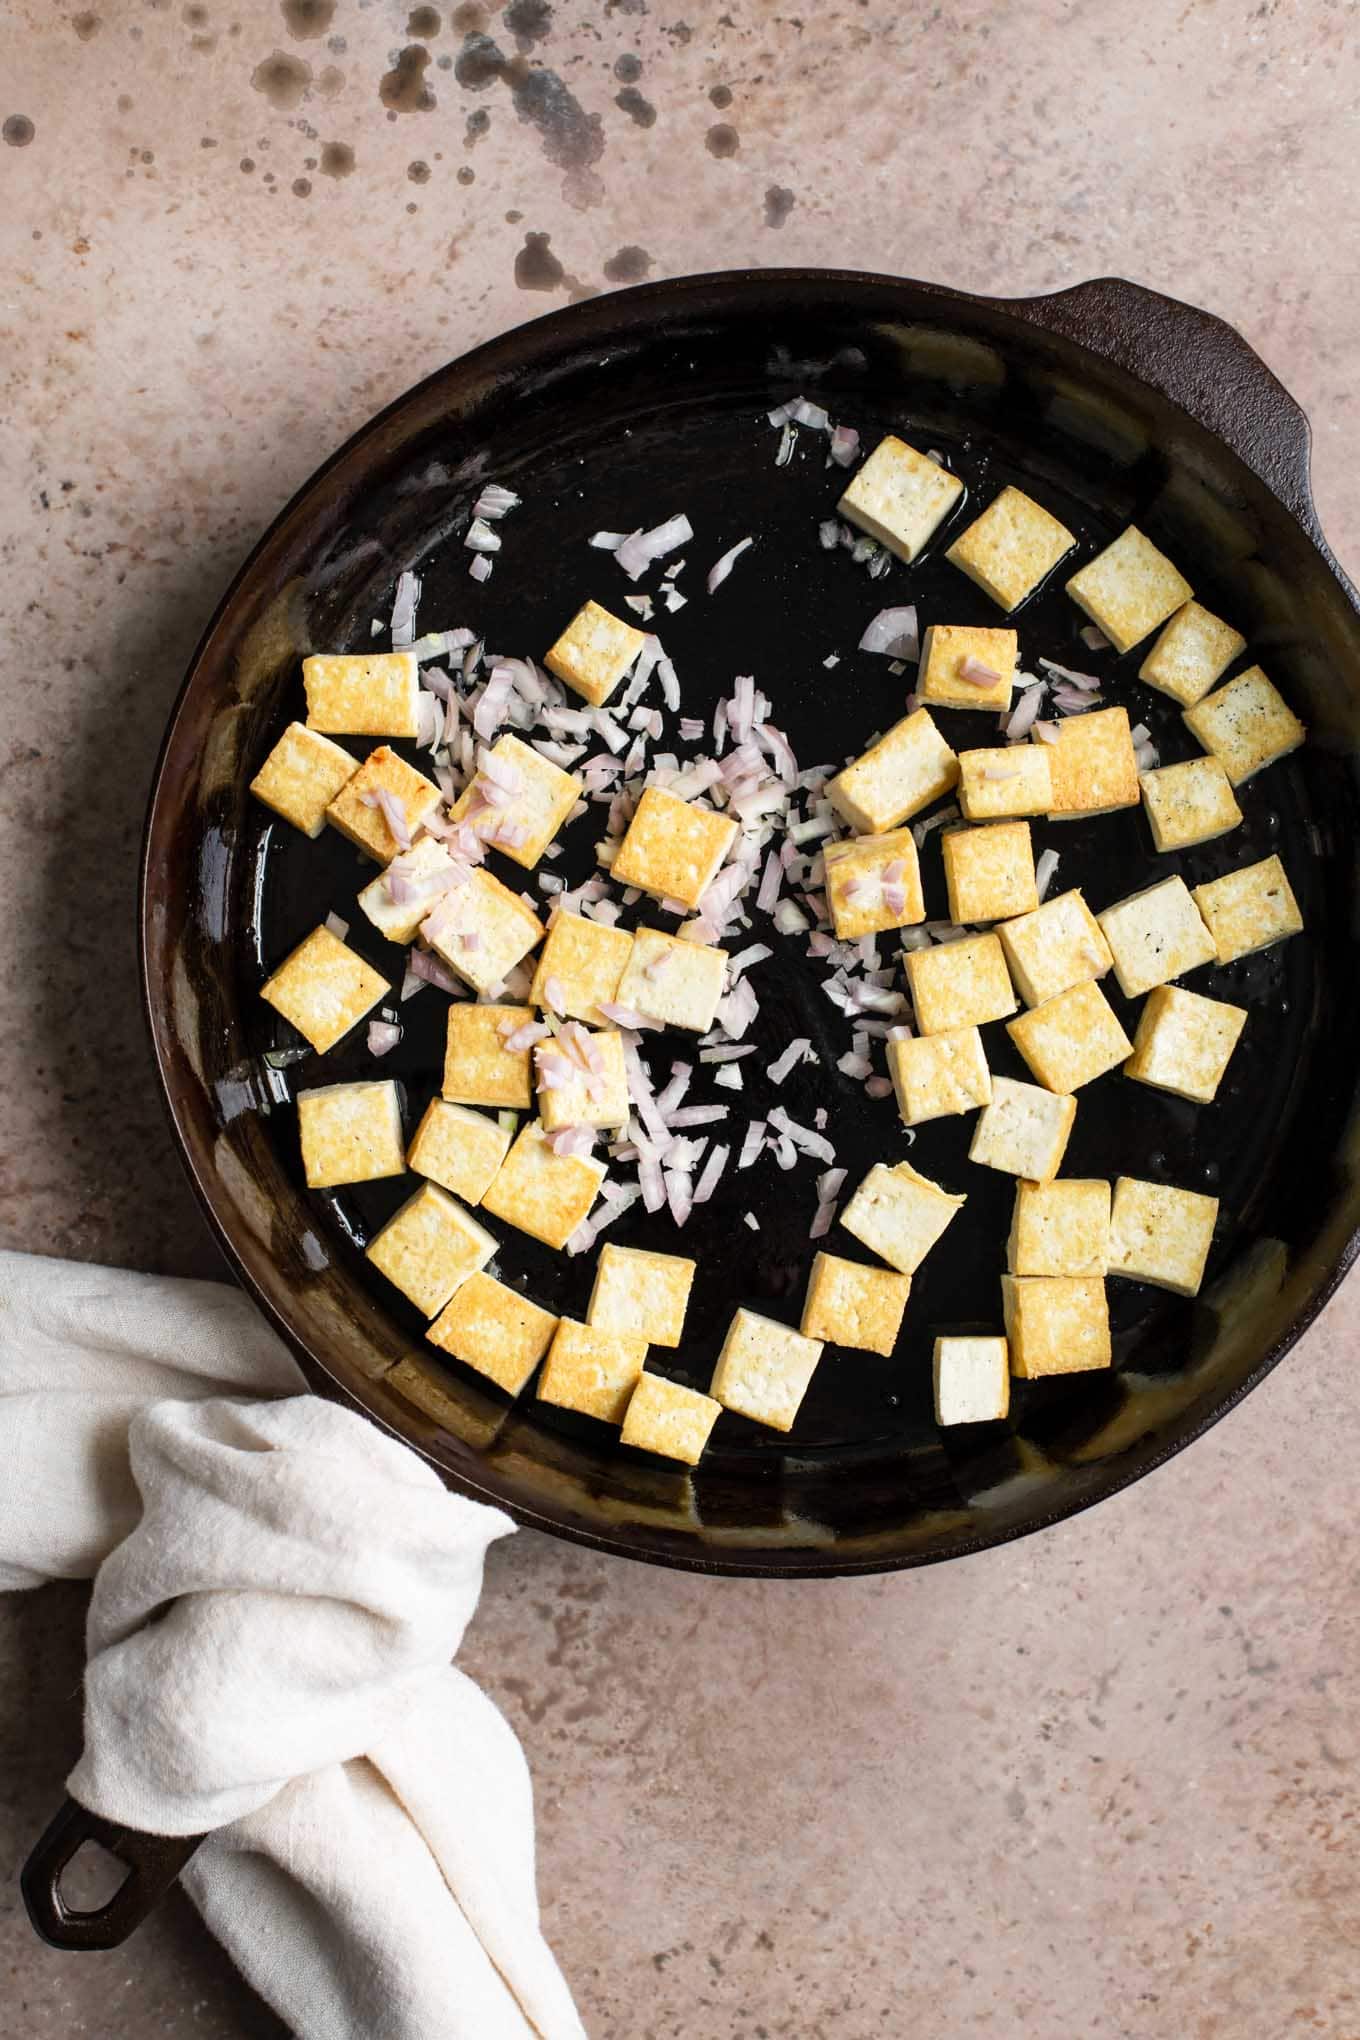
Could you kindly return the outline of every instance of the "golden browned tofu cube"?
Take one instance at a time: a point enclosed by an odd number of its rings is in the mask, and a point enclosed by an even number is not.
[[[696,802],[682,800],[660,787],[646,787],[611,866],[611,876],[619,885],[636,887],[659,898],[680,901],[688,908],[696,908],[726,857],[738,833],[737,823]]]
[[[800,1328],[805,1337],[890,1357],[895,1348],[911,1286],[911,1276],[850,1261],[821,1250],[816,1254],[804,1303]]]
[[[852,828],[865,833],[882,834],[918,813],[956,785],[960,769],[957,756],[943,739],[926,709],[919,708],[891,728],[864,753],[826,783],[825,795]]]
[[[645,641],[645,634],[619,619],[592,600],[586,602],[547,653],[545,663],[550,670],[593,706],[601,706],[609,699],[638,656]]]
[[[934,1341],[933,1374],[936,1422],[942,1426],[1003,1420],[1009,1412],[1010,1376],[1008,1340],[1000,1336],[940,1336]]]
[[[460,881],[464,866],[453,858],[439,838],[428,836],[418,839],[410,850],[399,853],[357,896],[357,903],[371,923],[389,940],[403,944],[411,944],[438,897]]]
[[[329,804],[358,769],[358,762],[349,752],[303,724],[293,722],[285,730],[250,784],[250,791],[275,812],[312,839],[320,836]]]
[[[996,712],[1009,709],[1018,654],[1018,634],[1009,629],[938,625],[928,628],[922,640],[918,686],[919,699],[928,705]]]
[[[324,925],[318,927],[288,956],[261,988],[261,996],[300,1032],[318,1053],[326,1053],[386,995],[390,988],[386,980]]]
[[[951,919],[960,924],[1007,920],[1035,910],[1039,905],[1029,823],[1022,819],[983,826],[950,830],[944,834],[941,845]]]
[[[635,929],[626,965],[617,987],[618,1004],[658,1023],[704,1033],[712,1028],[725,987],[727,958],[722,948],[679,938],[649,927]]]
[[[532,1009],[524,1006],[487,1004],[467,1005],[452,1004],[448,1010],[445,1061],[441,1088],[443,1096],[453,1102],[527,1111],[533,1102],[529,1047],[512,1051],[504,1045],[523,1027],[537,1019]]]
[[[390,1080],[336,1084],[298,1093],[297,1099],[301,1148],[307,1182],[310,1188],[324,1188],[400,1175],[404,1171],[403,1132],[396,1083]]]
[[[480,993],[494,993],[544,936],[543,924],[519,896],[484,869],[478,868],[462,883],[440,896],[421,924],[422,937],[451,970]]]
[[[1215,941],[1183,880],[1177,875],[1145,889],[1102,911],[1097,918],[1112,955],[1117,982],[1126,997],[1132,998],[1216,959]]]
[[[1062,819],[1099,814],[1138,804],[1140,796],[1139,773],[1126,710],[1122,706],[1067,715],[1057,723],[1058,741],[1044,745],[1049,757],[1052,791],[1051,819]]]
[[[542,951],[537,960],[530,996],[535,1005],[596,1025],[605,1024],[600,1005],[620,1001],[620,985],[632,951],[633,937],[622,929],[567,912],[558,912],[552,919]]]
[[[410,1168],[470,1204],[478,1204],[501,1166],[510,1145],[511,1133],[496,1120],[438,1097],[430,1102],[411,1143],[407,1157]]]
[[[1053,787],[1049,745],[1018,743],[1009,747],[968,750],[959,754],[959,798],[963,814],[971,823],[1048,813],[1053,804]]]
[[[1302,917],[1280,858],[1273,855],[1257,863],[1229,873],[1194,889],[1194,902],[1207,926],[1217,961],[1224,965],[1302,931]]]
[[[1176,987],[1155,987],[1146,1000],[1134,1039],[1133,1054],[1125,1066],[1126,1076],[1196,1102],[1212,1101],[1246,1021],[1246,1009]]]
[[[1156,849],[1162,853],[1180,850],[1214,839],[1234,829],[1243,819],[1225,768],[1217,758],[1208,756],[1145,772],[1141,776],[1142,799]]]
[[[1196,1295],[1201,1284],[1218,1213],[1218,1199],[1202,1194],[1122,1176],[1116,1181],[1111,1218],[1109,1272],[1188,1296]]]
[[[1055,1175],[1060,1167],[1076,1114],[1076,1098],[1004,1077],[994,1076],[992,1101],[981,1112],[969,1150],[971,1161],[1034,1181],[1044,1181]]]
[[[406,1201],[371,1240],[365,1252],[375,1267],[429,1318],[437,1316],[462,1281],[490,1260],[498,1243],[459,1203],[428,1181]]]
[[[538,1395],[541,1400],[586,1414],[613,1425],[621,1425],[646,1361],[647,1343],[643,1338],[584,1325],[565,1317],[559,1320],[539,1382]]]
[[[964,1113],[991,1101],[991,1080],[978,1028],[973,1026],[947,1032],[888,1040],[887,1061],[903,1123],[911,1127],[939,1117]]]
[[[1018,1181],[1007,1249],[1007,1267],[1012,1275],[1052,1277],[1103,1277],[1108,1267],[1111,1188],[1108,1180],[1056,1178],[1045,1182]]]
[[[629,1088],[621,1034],[612,1030],[591,1032],[575,1021],[568,1022],[559,1035],[537,1045],[533,1052],[540,1119],[546,1133],[569,1127],[618,1128],[626,1124],[630,1107]]]
[[[583,783],[511,733],[501,737],[489,752],[490,763],[482,765],[450,811],[452,821],[466,822],[478,837],[524,868],[535,868],[584,790]]]
[[[714,1398],[663,1377],[644,1371],[638,1380],[624,1415],[621,1443],[694,1466],[700,1459],[723,1407]]]
[[[399,802],[408,830],[413,834],[425,817],[437,808],[442,798],[439,788],[384,744],[375,748],[327,807],[327,820],[368,855],[387,865],[402,849],[377,798],[379,788]]]
[[[1073,534],[1038,503],[1013,486],[1007,486],[949,548],[945,555],[1007,612],[1017,607],[1046,577],[1076,542]]]
[[[512,1397],[519,1395],[548,1348],[559,1322],[556,1316],[480,1270],[461,1284],[446,1307],[427,1329],[426,1337],[438,1347],[483,1375]]]
[[[1129,526],[1115,541],[1082,568],[1066,584],[1069,595],[1121,653],[1129,651],[1192,597],[1193,589],[1171,562],[1135,526]]]
[[[308,727],[323,733],[415,738],[419,735],[418,662],[410,650],[385,653],[309,656],[302,661]]]
[[[990,932],[907,952],[903,958],[919,1033],[930,1034],[977,1026],[1014,1013],[1017,1003],[999,938]]]
[[[783,1432],[790,1431],[823,1349],[821,1342],[741,1306],[733,1316],[711,1381],[710,1392],[723,1407]]]
[[[909,564],[916,557],[963,493],[963,483],[947,470],[894,435],[887,435],[878,443],[843,493],[838,506],[840,514]]]
[[[600,1250],[586,1321],[594,1327],[637,1335],[650,1343],[673,1349],[680,1344],[696,1263],[686,1257],[606,1244]]]
[[[823,844],[823,854],[827,896],[838,941],[848,942],[899,927],[917,924],[926,918],[917,849],[909,828],[869,837],[853,837]]]
[[[1003,1308],[1013,1373],[1018,1378],[1031,1379],[1109,1367],[1112,1355],[1105,1284],[1100,1278],[1020,1278],[1002,1275]]]
[[[965,1195],[952,1196],[904,1162],[895,1165],[875,1164],[839,1216],[845,1230],[901,1273],[913,1274],[966,1202]]]
[[[1028,1006],[1038,1006],[1077,983],[1102,977],[1112,966],[1113,958],[1096,919],[1090,912],[1080,891],[1075,889],[1043,902],[1035,911],[1004,924],[997,931],[1014,982]]]
[[[1246,640],[1241,634],[1193,600],[1188,602],[1172,616],[1139,668],[1139,678],[1188,707],[1201,700],[1231,663],[1245,648]]]
[[[531,1121],[521,1130],[489,1190],[484,1194],[482,1209],[549,1245],[560,1250],[588,1216],[606,1172],[606,1165],[593,1157],[555,1154],[540,1124]]]
[[[1306,730],[1259,666],[1253,666],[1184,712],[1185,723],[1206,749],[1220,758],[1234,786],[1238,786],[1304,743]]]
[[[1121,1064],[1132,1050],[1128,1037],[1098,985],[1090,981],[1073,987],[1007,1023],[1007,1031],[1035,1077],[1046,1089],[1061,1094],[1071,1093]]]

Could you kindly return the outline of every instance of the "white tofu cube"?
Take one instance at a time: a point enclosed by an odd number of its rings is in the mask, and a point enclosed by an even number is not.
[[[712,1028],[725,987],[727,954],[719,947],[685,940],[649,927],[635,929],[627,962],[617,988],[617,1004],[661,1024],[706,1033]]]
[[[1134,1039],[1132,1056],[1125,1066],[1125,1076],[1199,1103],[1212,1101],[1248,1017],[1245,1009],[1173,986],[1155,987],[1145,1003]]]
[[[623,1444],[691,1465],[698,1464],[714,1427],[723,1406],[710,1396],[645,1370],[636,1383],[624,1417],[621,1438]]]
[[[1259,666],[1253,666],[1184,712],[1185,723],[1206,749],[1220,758],[1234,786],[1238,786],[1304,743],[1306,730]]]
[[[1117,982],[1126,997],[1132,998],[1216,959],[1215,941],[1183,880],[1177,875],[1149,887],[1102,911],[1097,918],[1112,955]]]
[[[1194,889],[1194,901],[1207,926],[1217,961],[1224,965],[1302,931],[1304,923],[1280,858],[1273,855],[1257,863],[1226,874]]]
[[[1103,1277],[1108,1267],[1111,1187],[1107,1180],[1058,1178],[1044,1182],[1018,1181],[1007,1249],[1007,1268],[1011,1274],[1026,1277]]]
[[[951,1032],[1006,1017],[1016,1010],[1016,1001],[1000,940],[996,934],[986,933],[906,952],[903,959],[919,1033]]]
[[[1057,1174],[1077,1111],[1075,1097],[1058,1095],[1033,1085],[994,1075],[992,1100],[981,1112],[969,1150],[969,1158],[980,1164],[1034,1181],[1043,1181]]]
[[[557,1036],[536,1046],[533,1051],[540,1120],[546,1133],[573,1126],[618,1128],[625,1125],[631,1108],[622,1037],[615,1031],[592,1032],[575,1021],[568,1021]]]
[[[1068,1095],[1123,1063],[1133,1046],[1097,983],[1087,980],[1007,1023],[1007,1031],[1038,1082],[1052,1092]]]
[[[1007,486],[949,548],[945,555],[1007,612],[1016,608],[1041,583],[1076,542],[1074,535],[1043,507],[1014,486]]]
[[[535,1005],[596,1025],[606,1024],[601,1005],[620,1001],[621,983],[632,953],[634,938],[622,929],[566,912],[554,913],[535,971],[529,996]]]
[[[1127,712],[1122,706],[1064,716],[1056,725],[1058,741],[1042,744],[1048,755],[1052,787],[1051,818],[1055,820],[1094,816],[1137,804],[1140,796],[1139,775]],[[1036,748],[1044,741],[1036,736],[1032,741]]]
[[[587,1414],[613,1425],[621,1425],[632,1395],[643,1372],[647,1351],[646,1339],[586,1325],[565,1317],[559,1320],[538,1385],[538,1399]]]
[[[592,600],[584,605],[547,653],[544,663],[556,675],[593,706],[605,704],[636,659],[645,641],[645,634],[610,613]]]
[[[1020,1278],[1002,1275],[1003,1307],[1013,1373],[1017,1378],[1032,1379],[1109,1367],[1112,1357],[1105,1283],[1099,1278]]]
[[[697,908],[737,837],[738,824],[695,802],[682,800],[663,788],[646,787],[611,866],[611,876],[620,885],[633,886],[658,898],[678,900],[689,908]]]
[[[838,506],[841,516],[879,541],[907,563],[914,560],[963,493],[963,484],[957,477],[892,434],[881,439],[843,493]]]
[[[449,812],[452,820],[467,823],[478,837],[525,869],[535,868],[584,790],[583,782],[560,768],[511,733],[501,737],[489,752],[490,766],[482,766]]]
[[[358,769],[359,761],[344,749],[305,725],[295,722],[287,727],[250,784],[250,791],[276,813],[314,840],[322,833],[329,804]]]
[[[425,1334],[432,1343],[492,1381],[509,1396],[519,1395],[552,1341],[559,1319],[483,1271],[476,1271],[463,1282]]]
[[[406,1201],[371,1240],[366,1250],[368,1259],[429,1318],[437,1316],[460,1283],[487,1262],[496,1250],[496,1241],[461,1205],[428,1181]]]
[[[559,1251],[590,1212],[607,1170],[604,1163],[592,1157],[555,1154],[542,1127],[535,1121],[524,1125],[482,1202],[482,1209]]]
[[[1143,803],[1155,846],[1159,852],[1173,852],[1215,839],[1238,826],[1243,818],[1225,768],[1216,757],[1208,756],[1144,772],[1140,780]]]
[[[1039,904],[1029,823],[1021,819],[987,825],[949,830],[944,834],[941,847],[951,919],[964,925],[1013,919],[1037,908]]]
[[[326,1053],[384,997],[390,988],[386,980],[323,924],[313,931],[284,961],[261,988],[261,996],[300,1032],[318,1053]]]
[[[1068,594],[1122,654],[1130,650],[1192,597],[1193,589],[1170,561],[1135,526],[1129,526],[1115,541],[1082,568],[1066,584]]]
[[[594,1327],[637,1334],[652,1344],[675,1349],[681,1342],[685,1316],[697,1263],[687,1257],[622,1247],[606,1242],[600,1250],[586,1321]]]
[[[868,1266],[820,1250],[816,1255],[804,1303],[800,1328],[805,1337],[890,1357],[896,1346],[911,1285],[910,1275]]]
[[[308,1186],[316,1189],[401,1175],[405,1167],[400,1106],[395,1081],[342,1083],[298,1093],[297,1100],[301,1149]]]
[[[504,1044],[520,1029],[537,1018],[528,1006],[481,1004],[453,1004],[448,1009],[445,1061],[441,1088],[443,1097],[453,1102],[526,1111],[533,1104],[529,1048],[510,1051]]]
[[[887,1061],[903,1123],[912,1127],[940,1117],[965,1113],[989,1102],[993,1092],[979,1030],[974,1026],[947,1032],[888,1040]]]
[[[412,651],[402,650],[383,654],[309,656],[302,661],[308,728],[324,733],[415,738],[419,735],[418,664]]]
[[[410,1168],[469,1204],[478,1205],[502,1163],[510,1146],[510,1134],[497,1120],[438,1097],[430,1103],[414,1135],[407,1156]]]
[[[543,924],[521,898],[483,868],[473,870],[467,880],[439,897],[421,925],[422,937],[451,970],[480,993],[492,993],[544,936]]]
[[[1139,668],[1139,678],[1188,707],[1201,700],[1231,663],[1245,648],[1246,638],[1195,601],[1189,601],[1172,616]]]
[[[1043,743],[1017,744],[1007,747],[969,750],[959,754],[959,800],[965,818],[971,822],[984,822],[1009,817],[1045,814],[1053,807],[1053,789],[1050,759],[1051,747]]]
[[[1099,978],[1112,967],[1112,955],[1095,917],[1091,914],[1080,891],[1075,889],[1044,901],[1036,910],[1000,926],[997,931],[1013,981],[1028,1005],[1038,1006],[1078,983]]]
[[[408,829],[413,835],[421,822],[441,804],[440,789],[385,745],[376,747],[330,803],[326,811],[328,822],[368,855],[385,865],[397,855],[402,846],[393,833],[383,808],[376,804],[379,789],[398,801]]]
[[[1018,633],[1009,629],[936,625],[926,630],[921,646],[918,685],[919,700],[933,706],[1004,712],[1010,707],[1018,650]]]
[[[741,1306],[733,1316],[711,1381],[710,1393],[724,1408],[785,1433],[791,1429],[822,1352],[821,1342]]]
[[[879,834],[894,828],[929,805],[957,784],[959,761],[937,729],[927,710],[922,707],[896,724],[859,757],[826,783],[825,794],[850,826],[865,833]]]
[[[1112,1207],[1109,1272],[1192,1297],[1199,1291],[1218,1213],[1218,1200],[1202,1194],[1122,1176],[1116,1182]]]
[[[357,896],[357,903],[370,922],[388,939],[399,944],[411,944],[437,898],[459,881],[466,866],[452,857],[443,843],[434,836],[420,837],[409,851],[399,853]]]
[[[1009,1414],[1009,1348],[1005,1337],[941,1336],[934,1341],[933,1362],[935,1416],[941,1426],[1000,1421]]]
[[[900,1273],[913,1274],[967,1200],[965,1195],[953,1196],[914,1170],[907,1162],[894,1165],[875,1164],[840,1214],[840,1223],[848,1232]]]
[[[925,920],[925,910],[916,844],[909,828],[867,837],[850,837],[822,845],[826,892],[838,941],[847,942]]]

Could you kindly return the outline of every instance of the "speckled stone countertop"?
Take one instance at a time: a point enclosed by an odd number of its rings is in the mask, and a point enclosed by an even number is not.
[[[568,297],[701,267],[804,262],[896,270],[991,292],[1035,292],[1113,270],[1209,306],[1241,327],[1313,415],[1319,511],[1342,561],[1360,567],[1360,468],[1347,452],[1355,408],[1357,7],[1324,0],[904,6],[831,0],[796,14],[751,0],[537,0],[410,7],[407,0],[10,0],[0,24],[0,548],[0,875],[4,904],[0,1241],[24,1248],[206,1275],[219,1267],[163,1131],[135,994],[134,853],[156,740],[193,641],[252,538],[324,455],[373,411],[453,354]],[[857,2040],[922,2031],[942,2040],[1259,2040],[1360,2034],[1354,1463],[1360,1455],[1359,1342],[1353,1283],[1284,1366],[1215,1432],[1133,1491],[1036,1540],[918,1576],[783,1586],[667,1576],[523,1534],[496,1549],[464,1659],[522,1734],[537,1783],[545,1918],[595,2040]],[[81,1592],[0,1601],[0,2028],[16,2040],[279,2033],[180,1901],[116,1955],[57,1958],[30,1938],[13,1885],[18,1862],[57,1797],[78,1740]]]

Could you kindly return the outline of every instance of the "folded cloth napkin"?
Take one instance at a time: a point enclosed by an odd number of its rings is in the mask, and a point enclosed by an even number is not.
[[[451,1662],[477,1602],[486,1546],[515,1527],[503,1513],[448,1493],[424,1461],[360,1417],[305,1393],[295,1364],[243,1294],[231,1288],[0,1253],[0,1589],[30,1587],[52,1577],[96,1577],[87,1626],[84,1752],[69,1781],[70,1795],[95,1814],[157,1834],[209,1833],[181,1880],[248,1980],[303,2040],[562,2040],[585,2033],[540,1928],[535,1891],[531,1789],[522,1751],[501,1714]]]

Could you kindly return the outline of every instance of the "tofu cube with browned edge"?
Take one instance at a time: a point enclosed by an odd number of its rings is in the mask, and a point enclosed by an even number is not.
[[[737,823],[696,802],[684,800],[660,787],[646,787],[614,859],[610,874],[618,885],[633,886],[656,897],[680,902],[687,908],[697,908],[737,837]]]
[[[458,1202],[432,1183],[426,1182],[394,1214],[367,1245],[367,1257],[428,1319],[437,1316],[462,1281],[490,1260],[498,1243]]]
[[[525,869],[535,868],[584,790],[582,782],[512,734],[506,734],[494,745],[465,790],[450,810],[451,820],[467,823],[479,838]]]
[[[842,517],[880,542],[907,564],[914,560],[963,493],[963,484],[956,476],[894,435],[887,435],[878,443],[842,494],[838,507]]]
[[[287,727],[250,783],[250,791],[267,806],[313,840],[319,836],[325,824],[327,807],[359,768],[359,761],[340,746],[301,723],[293,722]]]
[[[1219,837],[1239,825],[1243,818],[1226,771],[1219,758],[1207,756],[1144,772],[1140,780],[1143,803],[1156,849],[1160,852],[1179,851]]]
[[[1133,1046],[1097,983],[1087,981],[1026,1012],[1007,1024],[1007,1031],[1032,1073],[1046,1089],[1059,1094],[1070,1094],[1123,1063]]]
[[[1112,955],[1117,982],[1126,997],[1132,998],[1216,959],[1215,941],[1184,881],[1177,875],[1144,889],[1102,911],[1097,918]]]
[[[790,1431],[823,1350],[822,1342],[741,1306],[732,1318],[710,1385],[710,1394],[725,1408],[782,1432]]]
[[[1136,805],[1140,797],[1139,772],[1126,709],[1121,706],[1081,712],[1063,717],[1056,725],[1057,740],[1042,744],[1048,754],[1052,789],[1050,819],[1061,820],[1097,815]],[[1031,739],[1037,748],[1042,738]]]
[[[974,1026],[941,1033],[890,1039],[887,1044],[887,1062],[903,1124],[912,1127],[937,1118],[965,1113],[989,1102],[992,1094],[991,1080],[979,1030]]]
[[[417,840],[409,851],[400,852],[357,896],[357,903],[372,925],[389,940],[405,945],[413,942],[423,921],[429,914],[436,899],[462,881],[468,866],[453,857],[439,838],[430,835]]]
[[[1194,889],[1194,900],[1209,931],[1218,963],[1226,964],[1302,931],[1304,923],[1280,858],[1273,855],[1257,863],[1226,874]]]
[[[622,1036],[615,1030],[592,1032],[576,1021],[568,1022],[558,1035],[538,1044],[533,1051],[540,1120],[547,1133],[568,1127],[619,1128],[626,1124],[630,1107],[629,1091]]]
[[[692,1465],[699,1463],[713,1428],[722,1411],[722,1405],[712,1397],[644,1369],[637,1382],[626,1409],[621,1434],[622,1444]]]
[[[546,654],[545,665],[593,707],[606,703],[637,658],[646,635],[591,600],[586,602]]]
[[[1109,1272],[1186,1296],[1195,1296],[1200,1288],[1218,1214],[1218,1199],[1199,1193],[1122,1176],[1116,1181],[1111,1218]]]
[[[558,1326],[559,1318],[479,1269],[462,1283],[442,1312],[427,1329],[426,1337],[436,1346],[484,1376],[510,1396],[519,1395],[548,1348]]]
[[[890,1357],[895,1348],[911,1286],[911,1276],[852,1261],[821,1250],[815,1256],[805,1298],[800,1329],[805,1336],[844,1347]]]
[[[1232,661],[1245,649],[1246,638],[1195,601],[1189,601],[1172,616],[1139,668],[1139,678],[1188,707],[1199,701],[1213,686]]]
[[[403,1133],[397,1085],[391,1080],[334,1084],[298,1093],[297,1101],[301,1150],[308,1187],[315,1189],[368,1181],[403,1174],[405,1167]]]
[[[390,652],[353,655],[312,655],[302,661],[308,727],[320,733],[415,738],[419,735],[418,662],[410,649]]]
[[[972,749],[959,754],[959,800],[964,817],[971,822],[983,822],[1011,817],[1047,814],[1054,804],[1050,745],[1018,743],[1009,747]]]
[[[1099,1179],[1057,1178],[1044,1182],[1020,1180],[1017,1185],[1007,1249],[1007,1268],[1011,1274],[1026,1277],[1103,1277],[1108,1266],[1111,1195],[1110,1182]]]
[[[919,1033],[930,1034],[978,1026],[1015,1012],[1017,1004],[1000,939],[989,932],[906,952],[903,959]]]
[[[933,1353],[934,1402],[936,1421],[942,1426],[1001,1421],[1009,1414],[1010,1372],[1008,1340],[1000,1336],[942,1336],[935,1339]]]
[[[1039,904],[1029,823],[1021,819],[982,826],[949,830],[942,838],[942,856],[951,918],[959,925],[1008,920],[1035,910]]]
[[[554,914],[536,966],[529,996],[534,1004],[563,1016],[598,1025],[605,1023],[600,1005],[619,1001],[621,982],[632,953],[633,937],[620,928],[567,912]]]
[[[720,947],[685,940],[649,927],[635,929],[627,962],[617,988],[617,1004],[658,1024],[705,1033],[712,1027],[725,989],[727,957]]]
[[[522,899],[487,871],[479,868],[471,871],[467,879],[439,897],[421,925],[421,936],[452,971],[480,994],[493,994],[544,936],[544,925]]]
[[[1007,486],[948,549],[946,557],[989,595],[1003,610],[1010,612],[1029,596],[1076,543],[1074,535],[1043,507],[1014,486]]]
[[[526,1006],[486,1004],[452,1004],[448,1010],[445,1057],[441,1093],[450,1102],[527,1111],[533,1102],[529,1047],[509,1050],[505,1043],[537,1016]]]
[[[1112,966],[1113,959],[1099,925],[1078,889],[1074,889],[1043,902],[1037,909],[997,928],[1012,979],[1028,1006],[1039,1006],[1074,985],[1103,976]]]
[[[386,995],[390,988],[385,979],[323,924],[310,933],[273,973],[261,988],[261,996],[301,1033],[318,1053],[326,1053]]]
[[[479,1204],[509,1150],[511,1134],[498,1120],[438,1097],[428,1105],[410,1145],[407,1157],[410,1168],[471,1205]]]
[[[840,1214],[840,1223],[850,1234],[900,1273],[913,1274],[966,1202],[965,1195],[952,1195],[904,1162],[895,1165],[875,1164]]]
[[[1136,527],[1129,525],[1121,535],[1066,582],[1068,594],[1122,654],[1129,651],[1191,599],[1193,589],[1176,568]]]
[[[482,1202],[483,1210],[556,1249],[563,1249],[570,1237],[589,1215],[607,1170],[605,1164],[593,1157],[555,1154],[541,1125],[531,1121],[522,1128]]]
[[[593,1326],[640,1335],[650,1343],[671,1349],[680,1345],[688,1302],[696,1268],[694,1259],[605,1243],[598,1257],[593,1288],[587,1312],[587,1322]]]
[[[1145,1003],[1134,1039],[1132,1056],[1125,1065],[1125,1076],[1196,1102],[1212,1102],[1247,1019],[1246,1009],[1176,987],[1155,987]]]
[[[993,1078],[993,1097],[979,1117],[969,1150],[969,1159],[989,1167],[1034,1181],[1044,1181],[1056,1175],[1062,1161],[1076,1113],[1076,1098],[998,1075]]]
[[[826,783],[825,794],[849,825],[862,833],[882,835],[933,803],[957,783],[959,768],[958,757],[941,736],[927,709],[919,708],[893,726],[867,750]]]
[[[647,1341],[641,1337],[589,1326],[563,1316],[558,1323],[536,1391],[540,1400],[589,1415],[616,1426],[621,1425],[647,1356]]]
[[[1184,721],[1201,744],[1220,759],[1233,785],[1238,786],[1303,744],[1307,730],[1281,697],[1260,666],[1253,666],[1184,712]]]
[[[878,835],[849,837],[823,844],[825,887],[837,939],[845,942],[924,921],[925,911],[916,845],[909,828]]]
[[[1109,1367],[1113,1361],[1105,1283],[1100,1277],[1054,1278],[1020,1278],[1006,1274],[1001,1277],[1004,1315],[1013,1376],[1027,1380]]]
[[[326,812],[328,821],[367,855],[386,866],[402,848],[377,797],[379,788],[397,802],[409,834],[413,835],[423,820],[438,807],[442,799],[441,789],[385,745],[377,746],[330,803]]]
[[[1001,628],[935,625],[926,630],[921,646],[918,691],[920,701],[932,706],[1005,712],[1010,706],[1018,652],[1017,632]]]

